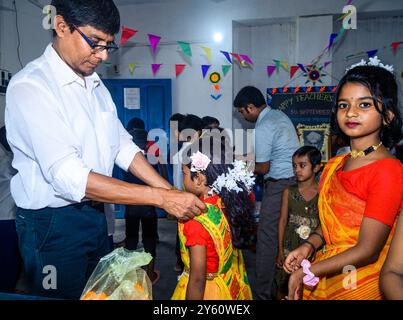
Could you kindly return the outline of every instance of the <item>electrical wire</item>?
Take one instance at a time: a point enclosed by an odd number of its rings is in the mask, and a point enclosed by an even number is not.
[[[18,13],[16,3],[16,1],[14,0],[13,3],[14,8],[15,10],[16,22],[17,40],[18,41],[17,48],[17,55],[21,68],[23,68],[23,66],[20,55],[20,47],[21,45],[20,36],[18,24]]]

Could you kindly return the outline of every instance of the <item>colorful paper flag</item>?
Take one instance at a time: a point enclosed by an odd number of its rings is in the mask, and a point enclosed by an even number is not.
[[[343,36],[346,30],[346,28],[345,30],[342,26],[335,40],[335,42],[341,41],[340,40]]]
[[[202,70],[203,77],[204,79],[208,71],[211,66],[212,65],[203,65],[201,66]]]
[[[186,66],[185,64],[176,64],[176,77],[177,77],[182,73]]]
[[[280,61],[278,60],[272,60],[275,62],[275,66],[278,74],[280,66]]]
[[[287,62],[283,60],[282,59],[280,63],[283,68],[287,71],[289,70],[289,66]]]
[[[228,52],[224,51],[220,51],[226,58],[232,65],[232,61],[230,56]]]
[[[231,53],[231,54],[241,65],[242,61],[239,55],[235,53]]]
[[[191,48],[189,43],[181,41],[178,41],[178,43],[181,48],[181,49],[185,55],[190,56],[188,57],[192,57],[192,53]]]
[[[333,62],[331,61],[326,61],[324,64],[324,68],[325,68],[330,64]]]
[[[277,68],[276,66],[267,66],[267,72],[269,76],[270,77]]]
[[[306,72],[306,70],[303,64],[297,64],[300,69],[304,72]]]
[[[201,46],[201,47],[205,53],[209,62],[210,64],[212,60],[212,52],[211,48]]]
[[[333,44],[335,39],[338,35],[338,33],[332,33],[330,36],[329,43],[327,49],[330,50]]]
[[[294,75],[299,68],[299,66],[291,66],[290,69],[290,79],[293,78]]]
[[[225,77],[226,75],[231,68],[231,65],[222,65],[222,70]]]
[[[371,58],[375,56],[378,51],[378,49],[373,49],[375,50],[371,50],[366,52],[368,56],[368,58]]]
[[[391,45],[392,49],[394,54],[396,54],[397,50],[400,44],[401,45],[403,42],[403,41],[395,41],[397,42],[393,42]]]
[[[122,32],[120,46],[124,46],[129,39],[135,35],[138,31],[133,29],[132,29],[122,26]]]
[[[129,63],[129,69],[131,74],[133,74],[135,69],[135,65],[136,67],[135,63],[131,63],[130,65]]]
[[[149,40],[151,47],[153,56],[154,54],[155,56],[156,50],[156,49],[161,39],[161,37],[155,35],[149,34],[148,33]]]
[[[240,55],[241,58],[248,63],[252,65],[253,65],[253,63],[249,56],[245,55]]]
[[[156,74],[159,70],[162,64],[153,64],[151,65],[152,69],[152,72],[155,77]]]

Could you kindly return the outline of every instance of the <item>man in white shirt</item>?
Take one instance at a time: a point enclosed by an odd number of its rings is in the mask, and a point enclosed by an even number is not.
[[[108,91],[94,70],[115,49],[114,36],[120,29],[120,15],[112,0],[53,0],[52,5],[58,10],[54,22],[54,41],[46,49],[43,55],[29,64],[12,79],[7,92],[5,120],[7,129],[7,137],[14,155],[13,166],[18,172],[11,180],[11,192],[18,208],[16,222],[26,276],[33,294],[67,298],[79,298],[87,279],[101,257],[108,253],[107,227],[103,207],[94,202],[157,206],[180,218],[187,219],[199,214],[206,209],[204,204],[192,194],[172,190],[171,185],[158,174],[146,160],[118,119],[115,106]],[[114,164],[135,175],[150,186],[142,186],[128,183],[111,178]],[[51,271],[57,272],[57,278],[51,278],[56,274],[46,274]]]

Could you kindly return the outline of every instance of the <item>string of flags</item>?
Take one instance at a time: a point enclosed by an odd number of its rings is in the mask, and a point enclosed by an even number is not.
[[[333,61],[326,61],[320,66],[320,62],[325,53],[330,51],[340,40],[345,34],[346,29],[342,27],[338,33],[332,33],[329,37],[329,42],[322,52],[312,60],[310,64],[289,64],[285,59],[273,59],[273,64],[267,65],[265,70],[270,78],[274,73],[279,74],[281,69],[289,73],[290,80],[294,77],[298,70],[301,70],[303,74],[307,79],[306,83],[311,81],[315,86],[316,82],[321,83],[322,70],[327,68]],[[220,66],[225,77],[229,71],[230,71],[235,61],[238,63],[239,67],[248,67],[252,70],[255,65],[252,59],[248,55],[220,50],[220,52],[230,64]],[[210,64],[201,65],[201,74],[204,80],[211,67],[212,55],[212,49],[205,46],[200,46]],[[138,30],[133,29],[123,26],[122,31],[120,45],[122,47],[133,37],[138,33]],[[161,40],[160,36],[152,34],[147,34],[152,54],[155,58]],[[193,55],[191,44],[184,41],[176,41],[182,53],[191,59]],[[373,50],[364,51],[349,55],[344,58],[347,60],[365,54],[370,58],[375,56],[380,49],[371,49]],[[175,74],[177,78],[183,73],[187,66],[186,64],[175,64]],[[389,45],[395,56],[403,41],[394,41]],[[162,63],[159,64],[151,64],[151,71],[154,76],[157,74],[163,65]],[[135,71],[137,65],[133,63],[129,63],[129,69],[132,75]],[[108,63],[104,63],[109,67]]]

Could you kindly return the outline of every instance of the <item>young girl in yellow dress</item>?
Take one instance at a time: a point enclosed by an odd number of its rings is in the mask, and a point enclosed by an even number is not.
[[[395,220],[402,203],[403,189],[403,167],[399,160],[393,158],[388,148],[401,139],[401,131],[402,121],[399,110],[397,83],[391,69],[383,64],[376,58],[370,58],[370,62],[350,69],[341,80],[336,93],[335,126],[350,140],[351,152],[331,159],[324,169],[319,186],[319,199],[318,203],[320,226],[303,244],[288,255],[284,264],[285,270],[291,273],[288,288],[289,299],[303,299],[328,300],[342,299],[347,300],[374,300],[383,298],[379,285],[379,275],[389,249],[394,229]],[[314,258],[312,266],[308,260],[310,256]],[[323,246],[322,250],[315,255],[315,251]]]
[[[206,204],[209,211],[189,221],[178,223],[181,254],[185,267],[172,297],[173,300],[251,300],[252,296],[241,250],[236,248],[243,241],[247,242],[249,233],[254,227],[254,221],[252,216],[253,206],[253,201],[250,194],[254,181],[253,174],[248,171],[244,162],[240,161],[232,162],[232,149],[218,139],[214,139],[212,135],[206,134],[200,140],[193,143],[185,153],[190,160],[189,164],[183,166],[184,185],[187,192],[191,192],[200,197]]]

